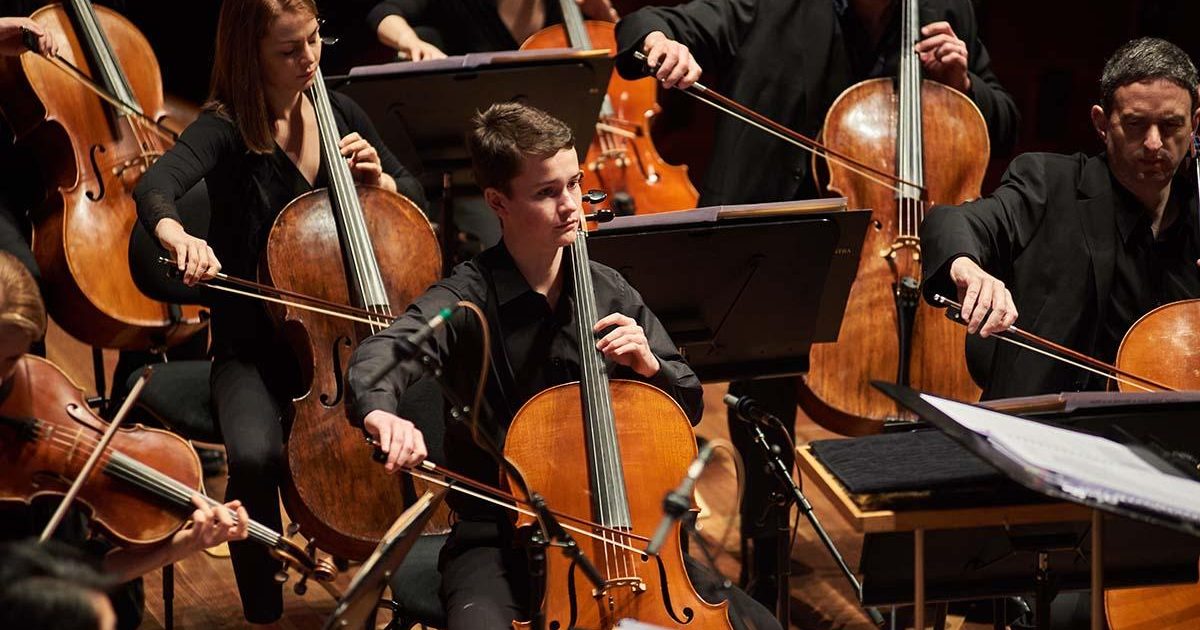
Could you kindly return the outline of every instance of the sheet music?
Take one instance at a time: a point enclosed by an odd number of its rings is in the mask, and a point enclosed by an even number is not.
[[[1047,425],[922,393],[923,399],[966,428],[986,438],[990,444],[1022,466],[1051,474],[1052,479],[1062,490],[1079,497],[1112,504],[1124,504],[1143,508],[1200,523],[1200,482],[1159,471],[1123,445],[1104,438]]]

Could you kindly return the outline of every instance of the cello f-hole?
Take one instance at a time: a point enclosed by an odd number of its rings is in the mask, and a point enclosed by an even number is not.
[[[326,392],[320,395],[320,402],[327,407],[334,407],[340,404],[343,398],[345,389],[344,382],[345,369],[343,365],[342,355],[353,347],[353,341],[345,336],[340,336],[333,341],[331,349],[332,369],[335,386],[335,391],[332,398]]]
[[[106,192],[104,179],[97,158],[97,153],[104,153],[108,150],[103,145],[95,144],[90,147],[89,152],[89,161],[93,172],[93,176],[99,187],[99,191],[95,192],[88,190],[85,194],[88,199],[94,202],[104,198]]]

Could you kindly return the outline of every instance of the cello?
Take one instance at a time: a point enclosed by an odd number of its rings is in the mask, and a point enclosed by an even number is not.
[[[896,404],[868,385],[873,380],[889,380],[957,400],[977,400],[981,392],[962,362],[942,359],[965,355],[965,335],[935,309],[922,303],[920,292],[921,264],[919,230],[925,207],[938,203],[961,203],[979,196],[990,148],[985,120],[973,102],[956,89],[922,78],[919,58],[913,51],[920,32],[918,0],[903,0],[899,79],[871,79],[850,87],[838,97],[828,112],[822,133],[827,147],[866,165],[895,172],[899,182],[894,190],[845,167],[841,161],[829,161],[829,190],[848,198],[848,207],[872,208],[872,217],[837,342],[812,345],[809,372],[798,380],[800,405],[811,418],[828,429],[851,436],[881,431],[884,421],[906,419]]]
[[[302,394],[293,401],[294,419],[285,445],[284,504],[300,531],[320,548],[342,558],[363,560],[371,553],[403,507],[405,498],[402,486],[372,461],[370,446],[363,441],[362,432],[347,421],[343,405],[345,391],[344,374],[350,355],[358,341],[387,327],[394,316],[394,306],[401,309],[441,276],[441,256],[433,229],[418,207],[400,194],[369,186],[356,187],[339,147],[340,138],[320,69],[307,93],[316,113],[323,167],[328,170],[329,188],[310,191],[287,204],[272,225],[258,274],[263,283],[289,293],[310,296],[334,304],[354,305],[374,316],[371,324],[358,324],[288,305],[272,310],[280,332],[294,350],[304,382]]]
[[[581,381],[552,387],[534,396],[516,413],[505,438],[504,453],[524,482],[504,478],[520,499],[527,500],[519,488],[530,488],[572,520],[596,523],[604,533],[579,544],[601,573],[604,586],[593,591],[577,563],[558,553],[546,554],[544,596],[540,606],[547,628],[612,628],[622,619],[630,618],[660,627],[730,628],[726,602],[712,605],[699,597],[685,572],[677,522],[658,556],[647,555],[631,544],[653,532],[662,515],[661,500],[685,474],[697,451],[692,427],[680,406],[663,391],[639,381],[609,380],[601,352],[585,343],[580,349]],[[579,229],[574,243],[564,252],[570,259],[577,331],[580,342],[596,338],[591,329],[598,318],[585,230]],[[517,519],[517,528],[536,525],[535,517],[523,512]]]
[[[127,253],[136,213],[131,192],[141,175],[172,143],[153,123],[167,116],[158,63],[146,38],[120,14],[83,0],[67,0],[38,10],[30,17],[65,43],[59,59],[90,70],[90,76],[122,104],[117,108],[88,92],[77,78],[32,52],[0,62],[0,106],[19,141],[32,147],[45,175],[46,202],[34,215],[33,253],[46,280],[43,284],[48,311],[69,334],[93,346],[123,349],[148,349],[172,346],[203,328],[199,307],[171,305],[154,301],[142,293],[134,283]]]
[[[1142,316],[1123,337],[1115,362],[1118,367],[1144,374],[1174,389],[1200,391],[1200,343],[1196,343],[1195,332],[1200,326],[1200,298],[1165,304]],[[1130,589],[1106,589],[1105,594],[1105,611],[1109,626],[1114,630],[1130,630],[1138,628],[1151,628],[1167,630],[1194,628],[1200,613],[1200,584]],[[1125,384],[1118,384],[1120,391],[1129,391]]]
[[[699,194],[687,176],[688,166],[668,164],[656,151],[650,133],[651,124],[661,110],[657,102],[657,82],[651,77],[630,81],[613,74],[610,80],[594,136],[582,165],[584,176],[582,186],[584,190],[598,189],[606,192],[615,212],[620,215],[655,213],[695,208]],[[569,47],[584,50],[603,48],[616,51],[616,43],[613,23],[585,20],[575,0],[558,0],[564,24],[544,28],[522,42],[521,50]]]

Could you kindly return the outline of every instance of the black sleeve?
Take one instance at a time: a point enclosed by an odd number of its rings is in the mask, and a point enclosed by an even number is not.
[[[687,46],[704,71],[719,70],[734,59],[744,34],[754,22],[757,6],[756,0],[694,0],[686,4],[668,7],[644,7],[622,18],[616,26],[617,48],[616,66],[622,78],[635,79],[645,76],[642,63],[633,58],[634,51],[640,51],[644,38],[653,31],[661,31],[668,37]]]
[[[990,66],[990,57],[978,34],[978,27],[971,1],[961,0],[957,9],[961,17],[954,27],[957,35],[966,43],[968,50],[968,72],[971,84],[970,96],[987,122],[992,156],[1007,156],[1015,144],[1020,122],[1019,114],[1014,100],[1002,85]]]
[[[680,353],[660,321],[645,303],[640,293],[626,283],[625,294],[621,311],[636,321],[643,329],[652,351],[659,361],[661,370],[654,376],[647,379],[626,368],[622,368],[623,376],[644,381],[661,389],[673,398],[682,408],[692,425],[699,424],[703,411],[703,393],[700,381]]]
[[[331,92],[345,116],[349,128],[356,131],[378,151],[383,171],[394,178],[397,188],[397,192],[411,200],[424,212],[428,215],[428,203],[422,186],[415,176],[410,173],[388,147],[363,109],[349,97],[337,92]]]
[[[139,219],[148,232],[153,235],[155,226],[161,219],[171,218],[182,223],[175,203],[213,169],[220,161],[237,150],[240,143],[237,129],[232,122],[211,112],[203,112],[183,133],[178,141],[145,172],[133,192]]]
[[[935,206],[927,215],[920,229],[924,268],[923,294],[930,303],[935,292],[950,297],[956,296],[957,290],[949,275],[950,262],[961,256],[970,257],[987,272],[1005,282],[1012,262],[1025,248],[1045,217],[1050,178],[1046,177],[1048,157],[1044,154],[1024,154],[1015,158],[1004,175],[1001,184],[991,196],[958,206]]]
[[[393,15],[398,15],[410,23],[417,20],[427,9],[430,0],[381,0],[367,14],[366,21],[372,33],[376,33],[380,23],[387,17]]]
[[[350,421],[354,426],[361,427],[365,416],[376,409],[396,413],[398,402],[406,390],[424,374],[422,368],[413,361],[395,362],[396,341],[415,333],[443,309],[451,307],[460,300],[466,299],[479,303],[484,302],[476,296],[463,295],[462,289],[451,284],[453,278],[433,286],[406,309],[405,313],[387,328],[363,341],[352,355],[347,374],[347,391],[346,404]],[[453,318],[428,338],[423,349],[445,365],[455,341],[455,323],[469,320]],[[464,273],[456,268],[455,274]]]

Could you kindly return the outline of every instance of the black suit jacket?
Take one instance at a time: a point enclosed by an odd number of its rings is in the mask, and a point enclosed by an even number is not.
[[[675,7],[645,7],[624,17],[617,25],[618,71],[627,78],[642,77],[642,65],[631,56],[650,32],[659,31],[688,46],[702,67],[724,78],[716,89],[755,111],[813,138],[819,132],[830,105],[846,88],[867,77],[854,77],[833,0],[697,0]],[[809,154],[728,116],[720,116],[715,129],[714,156],[701,191],[700,205],[781,201],[812,191]],[[987,121],[994,154],[1007,153],[1015,138],[1018,120],[1015,104],[990,69],[990,58],[980,40],[970,0],[920,0],[921,24],[946,20],[968,47],[973,99]],[[888,54],[883,75],[895,77],[899,46]]]
[[[1021,154],[1011,163],[998,189],[989,197],[959,206],[935,206],[928,214],[920,230],[925,269],[924,295],[929,301],[936,292],[954,298],[958,291],[949,277],[950,262],[962,254],[973,258],[982,268],[1004,282],[1012,292],[1019,314],[1017,326],[1095,357],[1097,334],[1108,311],[1119,239],[1116,222],[1117,208],[1129,197],[1119,194],[1104,155]],[[1079,390],[1087,383],[1087,373],[1009,344],[969,337],[967,352],[974,374],[985,372],[983,399]],[[1172,195],[1179,195],[1188,213],[1196,214],[1196,186],[1186,162],[1173,182]]]

